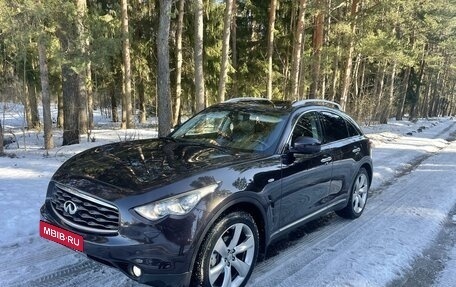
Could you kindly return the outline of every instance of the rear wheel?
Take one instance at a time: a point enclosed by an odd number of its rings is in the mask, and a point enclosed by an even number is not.
[[[231,287],[245,286],[251,274],[258,255],[259,236],[257,227],[254,220],[251,215],[245,212],[234,212],[227,215],[217,222],[207,236],[200,249],[198,257],[196,262],[194,276],[195,285],[201,286],[224,287],[233,286]]]
[[[364,210],[367,200],[368,196],[368,192],[370,183],[368,174],[365,168],[361,168],[355,178],[351,191],[348,204],[345,208],[335,212],[342,217],[352,219],[357,218],[361,215]]]

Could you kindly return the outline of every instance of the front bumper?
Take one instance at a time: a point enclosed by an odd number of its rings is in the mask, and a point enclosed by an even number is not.
[[[84,238],[84,254],[89,258],[120,270],[130,278],[141,283],[157,286],[190,286],[192,259],[195,249],[193,236],[183,236],[179,232],[181,226],[189,226],[184,222],[175,222],[172,226],[176,226],[178,230],[168,230],[159,226],[147,225],[133,218],[123,217],[118,233],[114,235],[101,235],[84,233],[67,225],[59,220],[54,214],[47,201],[41,208],[41,220],[65,229],[80,235]],[[133,266],[139,267],[142,271],[140,276],[136,276],[133,271]],[[171,226],[169,223],[163,226]]]

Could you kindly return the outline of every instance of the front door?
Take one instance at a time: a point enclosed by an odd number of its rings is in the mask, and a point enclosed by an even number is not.
[[[330,151],[322,147],[321,152],[314,154],[301,154],[287,155],[288,159],[283,161],[282,176],[282,193],[280,217],[280,222],[281,228],[297,223],[303,218],[319,209],[325,203],[321,201],[328,196],[330,189],[332,174],[332,159]],[[319,121],[318,113],[314,112],[306,112],[296,122],[289,140],[289,145],[293,146],[295,139],[303,136],[308,137],[312,137],[321,141],[322,137],[321,127]]]

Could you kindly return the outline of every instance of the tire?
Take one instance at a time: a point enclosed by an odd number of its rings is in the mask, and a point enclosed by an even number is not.
[[[358,172],[352,185],[351,191],[350,193],[349,200],[346,207],[340,210],[336,211],[338,215],[344,218],[350,219],[354,219],[360,217],[364,210],[368,197],[368,192],[370,185],[369,177],[367,172],[365,168],[361,168]]]
[[[222,286],[230,286],[232,287],[245,286],[253,270],[258,255],[259,243],[259,236],[258,229],[252,216],[244,211],[230,213],[222,218],[212,227],[201,246],[195,265],[194,271],[193,286],[215,287]]]

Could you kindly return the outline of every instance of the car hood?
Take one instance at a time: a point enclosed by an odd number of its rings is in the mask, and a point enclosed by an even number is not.
[[[139,194],[180,180],[202,172],[242,162],[256,158],[261,155],[252,153],[241,153],[211,145],[208,145],[185,141],[176,141],[172,139],[150,139],[146,140],[114,143],[90,149],[79,154],[66,161],[54,175],[53,180],[61,184],[72,187],[108,200],[114,200],[123,197],[127,194]]]

